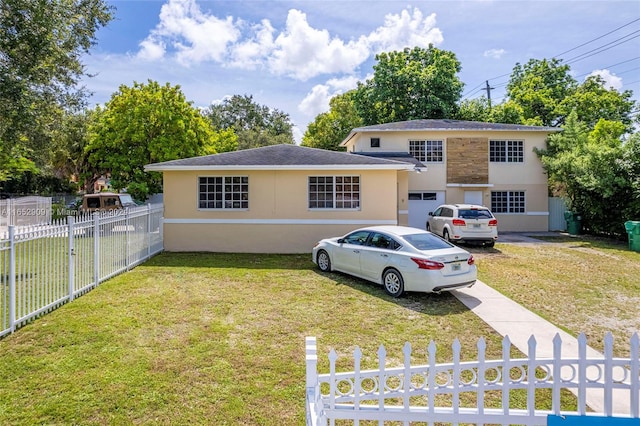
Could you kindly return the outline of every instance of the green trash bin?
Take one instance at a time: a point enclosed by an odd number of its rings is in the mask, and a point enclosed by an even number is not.
[[[626,221],[625,224],[625,228],[627,232],[628,236],[629,244],[629,249],[633,251],[640,252],[640,221]]]
[[[565,219],[567,223],[567,230],[570,235],[579,235],[582,230],[582,219],[581,215],[575,212],[566,211],[564,214]]]

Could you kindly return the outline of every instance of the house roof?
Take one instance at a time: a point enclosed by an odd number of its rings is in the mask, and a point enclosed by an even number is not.
[[[414,168],[414,162],[398,161],[391,159],[360,155],[299,146],[290,144],[281,144],[250,149],[156,163],[145,166],[145,171],[198,170],[263,170],[267,169],[290,170],[350,169],[375,169],[408,170]]]
[[[519,125],[520,124],[492,123],[460,120],[444,119],[420,119],[415,120],[387,123],[356,128],[353,129],[340,145],[343,146],[357,133],[377,132],[430,131],[501,131],[520,132],[524,131],[549,133],[562,131],[562,129],[557,127]]]
[[[417,168],[426,168],[426,166],[412,155],[406,152],[355,152],[352,154],[368,156],[376,158],[383,158],[391,160],[409,163],[413,165]]]

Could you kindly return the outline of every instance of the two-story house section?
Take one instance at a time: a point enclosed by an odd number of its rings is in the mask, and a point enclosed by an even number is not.
[[[561,131],[561,128],[451,120],[447,119],[433,120],[424,119],[354,128],[341,144],[351,153],[381,157],[397,158],[401,154],[409,154],[425,166],[409,174],[407,200],[398,200],[398,205],[408,207],[398,212],[398,222],[424,229],[428,213],[441,204],[467,203],[480,204],[490,207],[498,219],[500,231],[548,231],[548,190],[547,177],[534,148],[543,149],[550,133]]]

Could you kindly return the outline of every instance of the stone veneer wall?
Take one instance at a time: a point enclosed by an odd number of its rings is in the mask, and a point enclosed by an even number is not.
[[[466,184],[487,184],[489,179],[489,157],[488,150],[489,144],[487,138],[448,138],[446,143],[447,157],[447,183]]]

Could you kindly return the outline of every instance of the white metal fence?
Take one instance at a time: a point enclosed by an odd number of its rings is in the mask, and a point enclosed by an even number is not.
[[[93,288],[105,280],[137,265],[163,249],[162,221],[163,205],[148,205],[148,206],[122,210],[114,210],[100,214],[72,216],[51,225],[20,227],[10,226],[6,237],[0,236],[0,337],[12,332],[32,319],[56,308]]]
[[[630,339],[630,358],[613,358],[613,335],[606,334],[604,356],[600,359],[587,357],[587,343],[584,333],[578,339],[580,355],[576,358],[562,358],[562,342],[558,334],[554,340],[554,356],[550,359],[536,359],[536,340],[532,335],[529,341],[529,353],[526,359],[510,359],[511,345],[508,336],[503,339],[503,359],[490,361],[485,360],[485,339],[478,340],[478,360],[470,362],[460,362],[460,343],[456,340],[453,345],[453,363],[436,364],[436,344],[432,341],[428,347],[428,363],[424,365],[411,365],[412,346],[407,342],[403,349],[403,365],[395,368],[386,368],[386,349],[381,345],[378,354],[379,368],[374,370],[360,370],[363,353],[357,346],[353,354],[354,371],[336,372],[337,353],[332,349],[329,354],[330,373],[317,374],[317,343],[315,337],[306,337],[306,410],[307,425],[334,425],[337,419],[349,420],[339,423],[358,425],[360,420],[377,421],[382,425],[386,421],[397,421],[409,425],[411,421],[423,424],[495,424],[546,425],[548,415],[568,415],[640,418],[640,363],[639,338],[637,333]],[[589,412],[586,402],[586,394],[593,391],[599,392],[605,407],[603,413]],[[561,393],[564,388],[577,394],[577,410],[561,407]],[[551,392],[551,409],[542,409],[535,404],[541,388]],[[629,413],[613,413],[613,397],[628,400]],[[510,398],[519,393],[520,399],[526,401],[526,408],[510,408]],[[493,395],[491,404],[486,400],[488,393]],[[500,402],[499,407],[495,407],[496,393]]]

